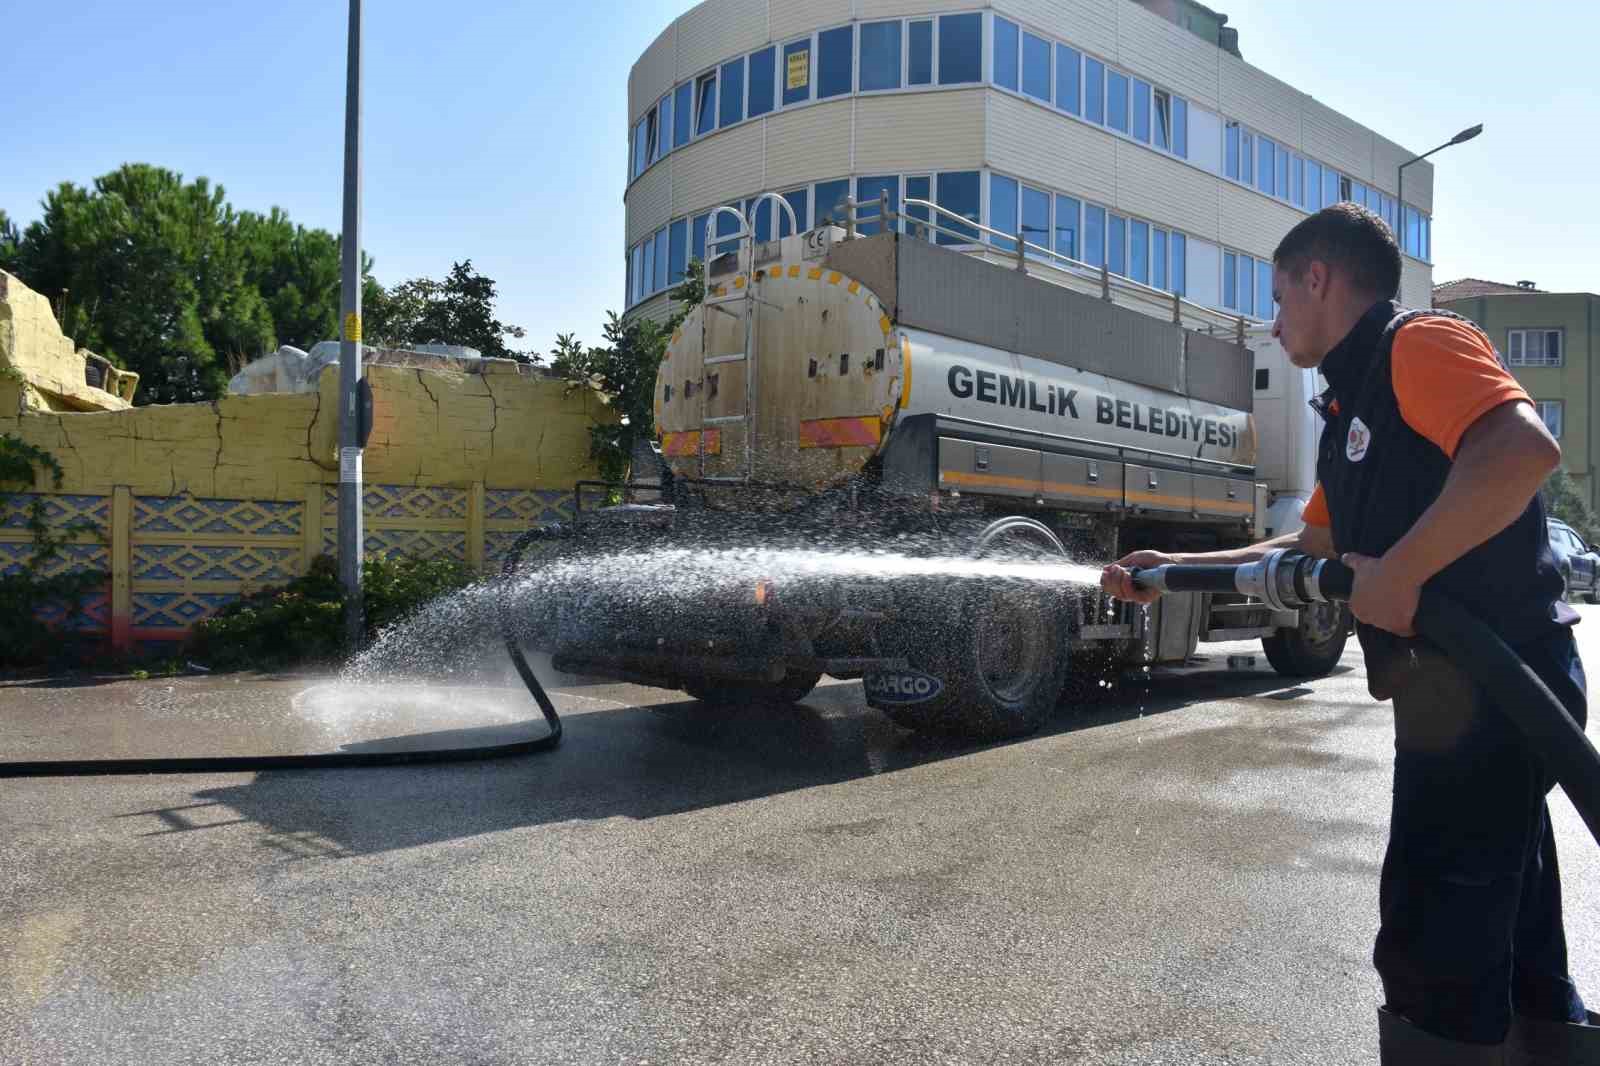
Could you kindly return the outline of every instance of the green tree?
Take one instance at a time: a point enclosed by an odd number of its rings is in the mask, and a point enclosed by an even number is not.
[[[1547,513],[1571,526],[1588,545],[1600,542],[1600,523],[1581,492],[1576,487],[1564,469],[1557,469],[1547,480],[1543,490]]]
[[[331,234],[294,225],[280,209],[264,215],[233,210],[221,188],[200,177],[187,183],[177,172],[144,164],[128,164],[95,180],[91,189],[64,182],[44,197],[42,218],[26,227],[10,260],[23,282],[58,302],[62,330],[83,346],[141,374],[139,402],[173,402],[212,399],[225,389],[229,364],[249,361],[287,342],[302,347],[337,336],[340,272],[339,241]],[[367,292],[377,286],[367,277]]]
[[[15,271],[17,253],[20,242],[20,235],[15,225],[4,210],[0,208],[0,270]]]
[[[618,424],[591,426],[591,458],[596,460],[606,481],[622,481],[626,476],[636,443],[652,439],[656,431],[653,418],[655,382],[668,339],[703,298],[704,290],[699,261],[690,261],[684,280],[671,294],[679,306],[664,326],[640,317],[625,318],[612,311],[604,329],[605,345],[586,348],[572,333],[558,334],[552,356],[551,367],[576,386],[600,388],[620,416]]]
[[[501,322],[495,315],[496,282],[474,271],[470,260],[454,263],[443,282],[419,277],[373,293],[370,302],[364,302],[364,333],[368,343],[393,347],[422,344],[456,344],[475,348],[486,357],[540,362],[537,356],[510,348],[505,339],[520,339],[526,335],[521,327]]]

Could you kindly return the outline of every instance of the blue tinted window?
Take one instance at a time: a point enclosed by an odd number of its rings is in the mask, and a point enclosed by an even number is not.
[[[908,201],[913,200],[929,201],[931,197],[931,178],[923,177],[906,177],[906,197]],[[908,216],[925,224],[930,221],[930,211],[925,207],[908,204],[905,211]],[[927,238],[926,225],[920,233],[909,223],[905,225],[905,233]]]
[[[1166,151],[1171,149],[1172,142],[1171,138],[1172,102],[1168,93],[1158,91],[1154,93],[1153,112],[1153,144],[1159,149]]]
[[[633,301],[633,281],[634,275],[632,250],[625,257],[625,289],[623,305],[626,309]]]
[[[1270,195],[1274,193],[1274,184],[1275,164],[1274,159],[1275,145],[1269,138],[1260,137],[1258,147],[1258,166],[1255,185],[1262,191]]]
[[[1022,191],[1022,204],[1021,217],[1023,238],[1026,243],[1041,248],[1049,249],[1051,240],[1050,222],[1051,194],[1025,186]]]
[[[1074,198],[1058,195],[1055,199],[1055,224],[1054,251],[1061,255],[1074,259],[1080,258],[1079,239],[1079,218],[1081,207],[1080,201]]]
[[[845,202],[849,197],[850,184],[848,179],[817,183],[816,188],[815,215],[818,226],[831,222],[842,227],[847,223],[847,213]]]
[[[1254,315],[1254,262],[1251,257],[1241,255],[1236,258],[1238,271],[1237,288],[1239,300],[1239,310],[1247,315]]]
[[[1168,286],[1167,276],[1168,254],[1168,234],[1166,230],[1155,229],[1153,233],[1152,266],[1151,284],[1156,288],[1165,290]]]
[[[631,177],[638,177],[648,165],[648,153],[646,122],[642,120],[635,125],[633,133],[631,155],[632,162],[631,171]]]
[[[674,286],[682,282],[685,276],[688,256],[688,220],[680,219],[671,224],[669,232],[669,270],[668,283]]]
[[[674,111],[674,148],[681,147],[689,142],[691,135],[693,84],[686,82],[678,87],[675,92]]]
[[[716,237],[728,237],[737,233],[740,228],[739,220],[734,214],[727,212],[718,212],[716,219]],[[718,241],[713,250],[713,255],[721,255],[736,251],[738,246],[738,240]]]
[[[1339,174],[1330,168],[1324,167],[1323,172],[1323,196],[1322,203],[1324,207],[1331,206],[1339,201]]]
[[[1107,233],[1107,264],[1111,274],[1126,275],[1127,222],[1125,218],[1114,213],[1109,215]]]
[[[942,208],[975,222],[980,221],[980,174],[976,171],[942,173],[937,178],[936,203]],[[964,227],[950,219],[941,217],[940,224],[971,240],[977,240],[977,231]],[[960,243],[959,239],[940,233],[939,242],[949,244]],[[976,20],[980,16],[970,16]]]
[[[655,291],[654,281],[655,277],[655,240],[647,238],[642,244],[642,269],[639,276],[640,284],[640,299],[651,296]]]
[[[696,135],[705,135],[715,129],[717,113],[716,108],[716,74],[703,75],[697,82]]]
[[[1322,203],[1321,199],[1322,189],[1322,170],[1321,165],[1312,160],[1306,160],[1306,174],[1305,197],[1303,204],[1307,209],[1313,212],[1320,210]]]
[[[1105,95],[1105,72],[1103,64],[1091,58],[1085,58],[1084,118],[1097,123],[1104,123]]]
[[[1129,225],[1129,276],[1134,280],[1145,284],[1149,284],[1149,227],[1145,222],[1131,221]]]
[[[886,196],[889,212],[898,214],[899,206],[898,176],[864,177],[857,180],[857,191],[859,231],[865,235],[872,235],[881,231],[880,214],[880,196]]]
[[[939,22],[939,53],[938,80],[940,84],[955,84],[981,81],[982,75],[982,15],[978,14],[940,15]]]
[[[1286,199],[1290,197],[1290,155],[1280,144],[1276,156],[1276,195]]]
[[[994,38],[993,77],[994,83],[1008,89],[1017,90],[1019,86],[1018,56],[1019,52],[1019,31],[1016,25],[997,16],[994,21]]]
[[[654,273],[654,291],[661,291],[667,288],[669,281],[669,265],[670,259],[669,232],[666,227],[656,233],[654,240],[654,252],[655,256]]]
[[[933,24],[931,20],[910,22],[908,28],[908,69],[907,76],[909,85],[922,85],[931,84],[933,79]]]
[[[1051,44],[1044,39],[1025,33],[1023,37],[1023,59],[1022,88],[1025,93],[1046,102],[1051,101]]]
[[[1224,174],[1228,177],[1237,181],[1240,177],[1240,130],[1237,125],[1231,123],[1226,127],[1225,138]]]
[[[1255,175],[1253,146],[1253,136],[1247,132],[1241,132],[1240,168],[1242,180],[1247,184],[1253,184],[1253,179]]]
[[[640,299],[643,284],[642,277],[643,250],[641,245],[636,245],[631,249],[629,261],[627,302],[631,305]]]
[[[774,106],[776,78],[775,66],[776,62],[776,53],[774,48],[770,47],[749,56],[749,85],[750,96],[748,110],[749,117],[753,118],[770,112]]]
[[[693,217],[690,228],[692,258],[699,261],[704,262],[706,255],[706,246],[705,241],[706,229],[709,218],[709,214]]]
[[[727,126],[741,122],[744,117],[744,59],[740,58],[723,65],[721,72],[721,80],[720,91],[721,95],[720,126]]]
[[[1084,253],[1081,259],[1086,263],[1098,267],[1104,263],[1105,229],[1105,212],[1103,208],[1088,203],[1084,209],[1083,232],[1083,243]]]
[[[672,119],[673,95],[669,93],[662,97],[657,106],[658,124],[657,143],[654,158],[659,159],[669,153],[672,149]]]
[[[821,32],[818,36],[818,99],[851,93],[852,89],[852,75],[854,26],[846,26]]]
[[[1080,94],[1080,70],[1081,56],[1076,50],[1057,44],[1055,50],[1056,69],[1055,67],[1056,87],[1055,103],[1058,107],[1073,114],[1079,114],[1081,109]]]
[[[1297,206],[1305,207],[1305,159],[1296,155],[1293,159],[1292,180],[1292,200]]]
[[[1172,233],[1171,238],[1171,259],[1170,270],[1172,291],[1181,295],[1186,292],[1186,237],[1179,233]]]
[[[753,198],[745,203],[745,214],[754,232],[754,240],[759,241],[766,241],[771,240],[771,220],[773,208],[772,201],[765,199],[758,201]]]
[[[1132,109],[1131,124],[1133,137],[1145,143],[1149,143],[1151,138],[1151,87],[1146,83],[1135,79],[1132,83]]]
[[[865,23],[861,27],[859,71],[860,90],[864,92],[900,88],[902,31],[900,21]]]
[[[1238,308],[1237,291],[1237,257],[1232,253],[1225,252],[1223,258],[1223,284],[1222,303],[1225,308],[1234,309]]]
[[[1128,79],[1125,75],[1112,71],[1108,71],[1106,93],[1107,113],[1106,124],[1111,128],[1124,132],[1129,132],[1128,99]]]
[[[809,231],[809,188],[803,188],[783,194],[784,199],[790,204],[795,216],[795,222],[801,232]],[[779,211],[779,237],[792,235],[787,212]]]
[[[990,211],[989,226],[1003,233],[1012,234],[1018,232],[1018,186],[1015,180],[1001,175],[990,175]],[[1015,251],[1015,242],[990,235],[989,239],[995,246],[1007,251]]]
[[[1188,112],[1186,99],[1181,98],[1173,98],[1173,153],[1181,158],[1187,158]]]
[[[1266,320],[1275,317],[1272,295],[1272,275],[1271,264],[1266,261],[1257,261],[1255,266],[1257,286],[1256,297],[1256,305],[1258,316]]]
[[[784,62],[779,73],[783,85],[782,102],[786,106],[810,100],[811,77],[810,73],[811,43],[809,38],[786,45],[783,50]]]

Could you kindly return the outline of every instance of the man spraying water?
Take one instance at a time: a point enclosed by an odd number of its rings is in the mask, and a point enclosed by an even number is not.
[[[1410,639],[1422,585],[1440,589],[1488,624],[1543,680],[1581,726],[1587,714],[1584,672],[1569,628],[1578,618],[1564,602],[1562,581],[1550,553],[1538,488],[1560,462],[1560,450],[1485,336],[1467,321],[1443,312],[1405,311],[1393,302],[1402,272],[1399,248],[1382,220],[1347,202],[1323,210],[1292,228],[1274,253],[1275,335],[1297,367],[1319,367],[1330,386],[1317,403],[1326,420],[1317,463],[1318,483],[1300,530],[1244,549],[1182,555],[1138,550],[1104,569],[1102,586],[1120,599],[1150,603],[1160,592],[1136,586],[1129,570],[1173,564],[1244,564],[1286,547],[1345,562],[1356,571],[1351,603],[1374,697],[1394,702],[1396,746],[1391,834],[1380,883],[1380,928],[1373,957],[1387,998],[1378,1015],[1384,1064],[1600,1063],[1600,1019],[1587,1011],[1568,972],[1554,837],[1544,799],[1552,778],[1489,695],[1428,645]]]

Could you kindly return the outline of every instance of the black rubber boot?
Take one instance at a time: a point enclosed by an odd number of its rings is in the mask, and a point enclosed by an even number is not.
[[[1380,1066],[1506,1066],[1505,1045],[1483,1045],[1452,1040],[1427,1032],[1385,1007],[1379,1007]]]
[[[1600,1066],[1600,1016],[1590,1010],[1587,1023],[1565,1023],[1536,1020],[1518,1015],[1514,1017],[1506,1046],[1508,1066]]]

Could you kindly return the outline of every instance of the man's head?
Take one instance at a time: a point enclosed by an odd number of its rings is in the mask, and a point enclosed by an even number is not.
[[[1400,284],[1401,255],[1393,234],[1378,215],[1346,201],[1323,209],[1300,222],[1285,236],[1274,253],[1273,288],[1279,311],[1273,330],[1294,365],[1315,368],[1375,302],[1395,298]]]

